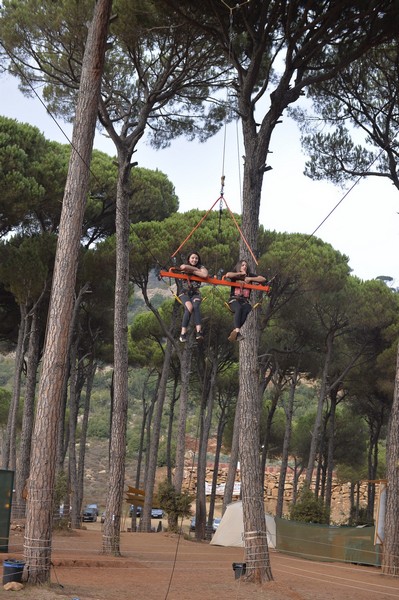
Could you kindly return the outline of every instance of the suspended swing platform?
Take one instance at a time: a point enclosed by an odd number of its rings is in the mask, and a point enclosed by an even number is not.
[[[163,270],[159,272],[160,277],[165,277],[177,279],[182,279],[190,281],[196,281],[201,282],[205,284],[216,285],[222,285],[232,287],[238,287],[246,289],[256,290],[265,292],[269,292],[271,289],[271,287],[267,285],[256,284],[240,282],[241,281],[231,281],[224,279],[220,279],[213,277],[208,277],[204,278],[193,275],[189,275],[182,272],[177,272],[172,268],[167,271]]]

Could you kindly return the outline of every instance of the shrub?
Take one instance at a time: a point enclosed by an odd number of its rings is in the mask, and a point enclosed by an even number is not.
[[[157,495],[157,500],[161,508],[167,513],[169,529],[176,532],[178,528],[177,526],[179,518],[188,517],[191,513],[191,504],[194,498],[186,492],[177,492],[172,484],[167,480],[165,480],[159,484]]]
[[[308,523],[329,524],[330,517],[329,510],[321,498],[317,498],[307,485],[304,485],[299,493],[299,497],[295,505],[292,506],[290,512],[290,519],[295,521]]]

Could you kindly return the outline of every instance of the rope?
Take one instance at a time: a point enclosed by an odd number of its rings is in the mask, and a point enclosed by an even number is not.
[[[300,252],[309,242],[313,238],[315,234],[329,218],[347,197],[365,176],[363,175],[359,175],[354,182],[346,191],[340,199],[319,224],[313,231],[313,232],[306,237],[304,241],[294,253],[290,257],[291,260],[297,256]],[[374,158],[367,167],[365,171],[369,171],[373,165],[381,156],[385,151],[383,148]]]
[[[202,223],[220,199],[220,196],[213,204],[211,207],[200,220],[190,233],[185,239],[182,243],[172,255],[172,258],[176,256],[176,255],[191,237],[193,234],[198,228]]]
[[[256,265],[258,265],[258,261],[256,259],[254,254],[241,230],[237,221],[233,213],[229,207],[226,201],[227,200],[224,200],[227,208],[235,224],[237,229],[239,232],[242,239],[250,253]]]
[[[182,243],[172,255],[172,258],[176,256],[176,255],[191,237],[193,234],[199,227],[218,202],[224,202],[229,213],[242,239],[250,253],[256,265],[259,264],[248,242],[243,234],[241,229],[233,213],[228,205],[226,200],[222,194],[212,205],[195,226],[189,234]],[[224,178],[222,178],[222,185],[224,185]]]

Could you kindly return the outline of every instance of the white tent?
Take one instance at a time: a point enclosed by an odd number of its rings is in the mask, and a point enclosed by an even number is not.
[[[217,529],[210,542],[210,544],[222,546],[244,546],[243,533],[244,533],[242,501],[236,501],[228,505]],[[265,513],[268,546],[275,549],[276,543],[276,527],[274,517]]]

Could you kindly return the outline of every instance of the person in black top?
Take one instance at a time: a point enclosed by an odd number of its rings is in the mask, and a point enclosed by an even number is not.
[[[243,287],[232,286],[230,294],[229,305],[234,314],[234,328],[228,337],[229,342],[240,341],[243,339],[240,329],[244,324],[248,316],[252,309],[250,302],[250,298],[251,290]],[[266,282],[266,278],[260,275],[256,275],[255,273],[249,272],[248,262],[240,259],[235,268],[235,271],[226,273],[225,277],[235,282],[237,281],[245,283],[259,283],[261,284]]]
[[[184,311],[180,336],[179,338],[180,342],[187,342],[187,329],[192,313],[194,313],[194,319],[196,331],[196,340],[201,341],[203,337],[201,326],[201,321],[200,304],[202,299],[199,288],[202,282],[185,280],[178,280],[178,295],[184,307]],[[200,255],[196,252],[191,252],[188,256],[186,264],[179,265],[182,272],[204,278],[208,277],[208,271],[201,263]]]

